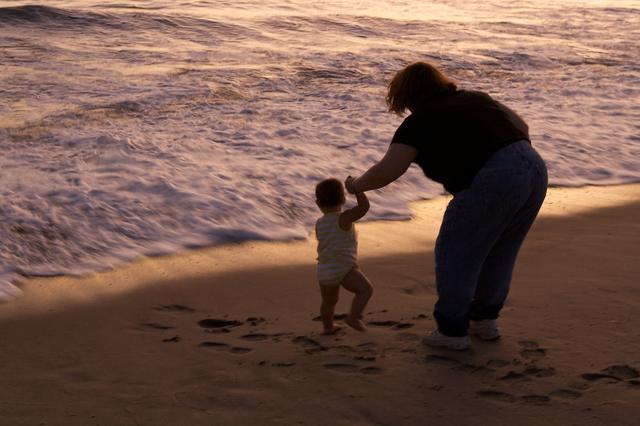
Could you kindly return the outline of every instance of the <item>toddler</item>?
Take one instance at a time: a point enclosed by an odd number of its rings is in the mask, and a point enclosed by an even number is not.
[[[345,193],[343,185],[339,180],[332,178],[324,180],[317,184],[315,192],[317,205],[324,214],[316,223],[316,236],[318,241],[317,276],[321,291],[322,301],[320,310],[325,334],[334,334],[339,328],[334,322],[334,316],[335,306],[338,300],[340,286],[353,293],[354,297],[345,323],[356,330],[365,332],[366,328],[362,321],[362,314],[373,292],[371,284],[357,266],[357,239],[353,223],[364,216],[369,208],[369,201],[364,193],[355,193],[358,204],[353,208],[342,211],[345,200]]]

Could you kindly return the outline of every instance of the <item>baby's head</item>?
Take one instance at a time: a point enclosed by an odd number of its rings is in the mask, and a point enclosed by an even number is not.
[[[345,194],[342,182],[334,178],[330,178],[322,181],[316,185],[315,193],[316,195],[316,202],[321,211],[325,212],[335,211],[339,211],[345,202]]]

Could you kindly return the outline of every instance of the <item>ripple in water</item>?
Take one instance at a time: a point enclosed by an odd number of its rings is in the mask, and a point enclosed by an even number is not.
[[[157,255],[185,248],[250,239],[306,238],[318,214],[313,198],[313,185],[321,178],[359,173],[380,158],[401,118],[385,112],[384,89],[393,73],[412,60],[429,60],[438,63],[464,87],[486,90],[521,113],[531,125],[533,142],[548,162],[552,185],[612,184],[639,181],[640,68],[637,41],[640,37],[640,14],[636,3],[621,0],[615,8],[597,6],[597,2],[543,1],[533,5],[501,1],[491,3],[461,0],[422,2],[372,0],[352,3],[341,0],[320,3],[246,0],[227,4],[195,1],[178,5],[159,0],[88,7],[83,0],[57,1],[41,7],[8,0],[0,10],[0,49],[2,56],[0,115],[0,281],[7,283],[22,275],[74,274],[104,268],[140,255]],[[407,201],[436,196],[443,191],[413,168],[401,180],[373,194],[370,218],[407,219]],[[11,298],[20,291],[5,284],[0,287],[0,298]]]

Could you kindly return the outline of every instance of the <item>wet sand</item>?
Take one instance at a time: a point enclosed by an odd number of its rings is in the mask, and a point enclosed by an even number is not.
[[[640,184],[606,188],[552,189],[520,255],[508,303],[500,320],[503,337],[498,343],[474,340],[472,351],[454,352],[423,347],[419,339],[433,327],[432,308],[435,298],[433,244],[447,198],[413,204],[415,218],[407,222],[379,222],[359,224],[361,267],[376,289],[367,311],[368,333],[347,329],[335,336],[322,336],[316,318],[320,298],[314,280],[315,240],[285,243],[263,242],[218,247],[139,261],[91,276],[31,279],[23,283],[24,297],[0,308],[0,425],[250,425],[254,424],[311,425],[422,425],[426,424],[481,425],[492,424],[633,425],[640,416],[640,286]],[[350,298],[344,292],[338,311],[345,312]]]

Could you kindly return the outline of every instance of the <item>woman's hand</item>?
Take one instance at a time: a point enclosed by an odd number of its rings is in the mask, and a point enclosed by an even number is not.
[[[355,186],[355,178],[349,175],[344,182],[345,188],[350,194],[354,194],[356,193]]]

